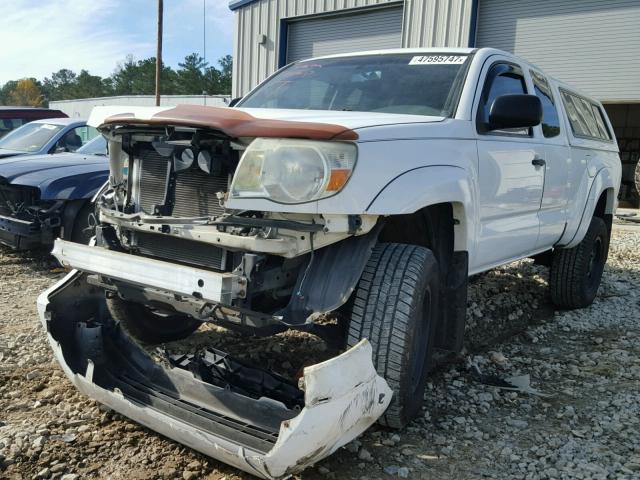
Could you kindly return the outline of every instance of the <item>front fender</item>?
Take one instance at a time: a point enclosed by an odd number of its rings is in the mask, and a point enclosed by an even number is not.
[[[435,165],[416,168],[405,172],[396,177],[379,192],[366,209],[366,214],[381,215],[400,215],[413,213],[427,206],[444,203],[452,203],[454,216],[457,221],[455,228],[455,251],[473,251],[475,226],[477,195],[475,184],[466,169],[460,167],[444,165]]]
[[[99,172],[89,172],[71,176],[53,178],[44,182],[39,186],[42,200],[69,200],[88,199],[92,198],[108,179],[108,171],[103,171]]]

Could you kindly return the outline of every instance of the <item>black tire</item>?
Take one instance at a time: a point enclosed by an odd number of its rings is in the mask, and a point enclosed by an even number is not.
[[[183,339],[195,332],[200,326],[201,322],[187,315],[171,314],[163,314],[152,310],[143,305],[124,300],[119,297],[107,298],[107,306],[111,315],[130,336],[144,344],[154,344],[168,342]]]
[[[373,348],[373,361],[378,373],[383,376],[393,391],[393,398],[389,407],[379,421],[383,425],[395,428],[402,428],[420,412],[423,400],[427,369],[431,357],[440,286],[440,274],[437,260],[429,249],[417,246],[391,243],[376,245],[355,291],[350,317],[347,342],[350,347],[367,337]]]
[[[94,221],[90,221],[90,216],[95,215],[94,203],[88,202],[81,207],[76,216],[73,227],[70,240],[73,242],[88,245],[91,239],[95,234],[95,216]]]
[[[554,250],[553,259],[550,271],[550,289],[552,302],[559,307],[570,309],[583,308],[591,305],[597,293],[608,254],[609,242],[609,233],[604,220],[598,217],[593,217],[585,236],[579,244],[572,248]]]
[[[634,173],[634,184],[637,195],[640,197],[640,159],[636,165]]]

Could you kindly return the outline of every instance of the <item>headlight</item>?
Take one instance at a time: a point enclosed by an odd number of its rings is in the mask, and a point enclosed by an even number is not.
[[[333,195],[341,190],[347,182],[355,165],[357,154],[357,147],[351,143],[327,141],[258,138],[251,143],[240,160],[231,187],[231,198],[266,198],[276,202],[289,204],[309,202]]]

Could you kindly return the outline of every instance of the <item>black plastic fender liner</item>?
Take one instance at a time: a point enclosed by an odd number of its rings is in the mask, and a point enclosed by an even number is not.
[[[370,343],[366,340],[330,360],[305,368],[301,381],[304,387],[304,408],[288,408],[282,401],[239,393],[246,385],[217,385],[203,381],[184,368],[172,368],[155,362],[110,319],[104,305],[103,292],[87,283],[85,274],[73,271],[38,297],[38,311],[55,356],[67,376],[80,391],[135,421],[198,451],[262,478],[271,479],[285,478],[315,463],[355,438],[375,422],[388,406],[392,393],[385,381],[374,370]],[[246,370],[242,375],[245,382],[254,375]],[[283,394],[295,387],[278,389]]]
[[[299,325],[305,323],[308,317],[314,313],[324,313],[332,311],[346,303],[351,296],[373,251],[383,224],[379,223],[365,235],[354,236],[320,249],[313,254],[306,266],[301,267],[299,276],[289,303],[280,313],[284,318],[284,322],[290,325]]]

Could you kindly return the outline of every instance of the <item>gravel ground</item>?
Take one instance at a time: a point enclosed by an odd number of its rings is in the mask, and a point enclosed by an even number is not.
[[[640,227],[615,230],[610,255],[599,297],[589,310],[555,312],[548,301],[546,269],[524,260],[473,279],[470,286],[466,348],[462,355],[439,367],[431,376],[425,397],[424,414],[400,433],[376,426],[335,454],[297,477],[301,479],[476,478],[552,479],[561,478],[640,478],[640,326],[637,319],[640,300]],[[45,253],[18,254],[0,248],[0,478],[57,478],[196,479],[243,479],[251,477],[176,444],[96,404],[73,390],[52,358],[36,315],[35,296],[63,274]],[[319,358],[332,354],[318,338],[305,334],[285,334],[252,342],[220,329],[204,328],[189,340],[190,344],[214,341],[251,360],[289,374],[298,369],[307,351]],[[468,368],[473,363],[482,373],[502,378],[529,375],[536,395],[504,390],[486,384]],[[167,345],[171,351],[185,346]]]

